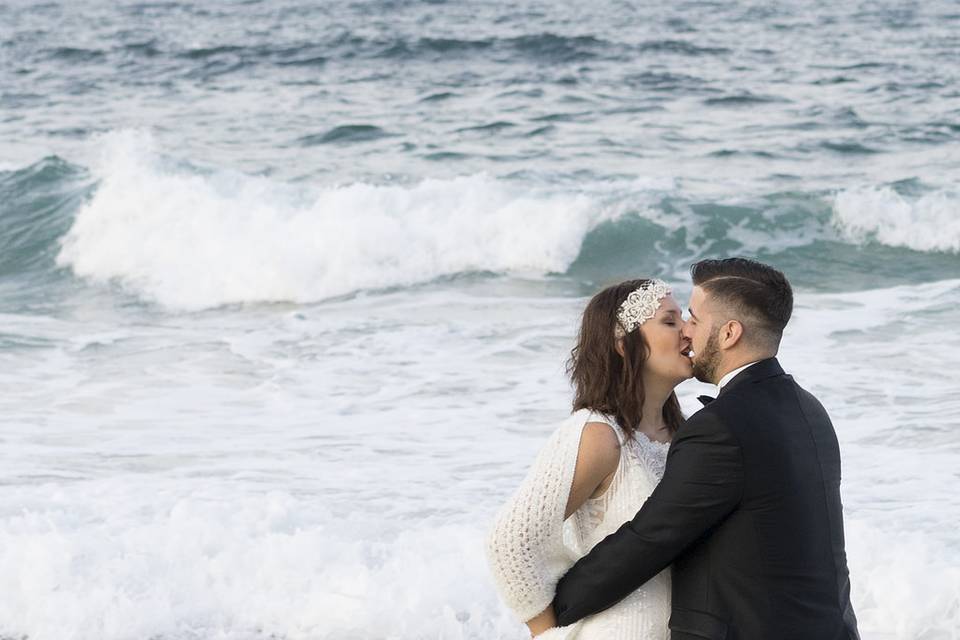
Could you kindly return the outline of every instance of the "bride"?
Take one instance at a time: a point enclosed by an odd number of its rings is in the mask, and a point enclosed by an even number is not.
[[[557,582],[576,560],[634,516],[662,477],[670,439],[684,420],[673,388],[692,375],[689,343],[681,336],[682,313],[665,282],[645,279],[623,282],[600,291],[588,302],[576,344],[567,367],[575,388],[574,413],[550,436],[518,490],[500,511],[487,541],[487,554],[494,580],[503,600],[540,640],[559,638],[583,640],[667,640],[670,609],[670,577],[668,568],[614,606],[568,627],[557,628],[551,604]]]

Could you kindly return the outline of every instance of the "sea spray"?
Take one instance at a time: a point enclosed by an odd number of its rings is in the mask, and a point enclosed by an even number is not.
[[[101,181],[93,197],[78,213],[56,261],[80,276],[98,282],[115,281],[137,294],[173,309],[203,309],[233,303],[278,301],[311,302],[366,289],[381,289],[429,281],[444,276],[473,271],[545,273],[565,271],[577,256],[584,236],[606,216],[602,207],[584,195],[547,195],[480,175],[444,180],[428,179],[411,186],[361,184],[305,189],[226,171],[206,175],[164,164],[152,150],[149,137],[125,133],[105,139],[102,159],[94,171]]]
[[[889,186],[855,188],[842,191],[835,196],[833,203],[834,223],[849,239],[859,243],[873,241],[889,246],[909,248],[918,251],[960,252],[960,191],[953,189],[940,189],[915,197],[905,197]]]

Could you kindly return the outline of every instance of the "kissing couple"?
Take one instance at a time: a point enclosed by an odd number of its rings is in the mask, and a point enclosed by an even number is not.
[[[488,560],[500,596],[539,639],[600,640],[859,640],[845,554],[840,492],[841,467],[837,436],[827,413],[817,399],[786,375],[775,357],[793,308],[793,291],[782,272],[750,259],[701,260],[691,267],[693,287],[686,321],[667,284],[658,280],[632,280],[603,289],[588,302],[568,367],[575,390],[574,412],[549,438],[519,489],[499,512],[487,543]],[[674,389],[690,376],[717,386],[716,398],[700,397],[705,407],[684,419]]]

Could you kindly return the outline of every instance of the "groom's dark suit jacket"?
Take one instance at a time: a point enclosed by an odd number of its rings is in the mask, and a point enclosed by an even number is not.
[[[840,495],[840,455],[835,431],[823,406],[784,372],[773,357],[749,367],[724,386],[718,398],[692,416],[673,438],[663,479],[636,516],[582,557],[559,583],[554,606],[560,626],[609,608],[672,563],[672,613],[670,625],[672,640],[850,640],[859,638],[850,598]]]

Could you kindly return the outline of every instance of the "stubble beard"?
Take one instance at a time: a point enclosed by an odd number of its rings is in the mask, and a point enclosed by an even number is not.
[[[716,384],[715,375],[720,364],[721,356],[719,345],[719,330],[712,331],[701,353],[696,353],[692,363],[692,372],[695,378],[700,381],[711,384]]]

